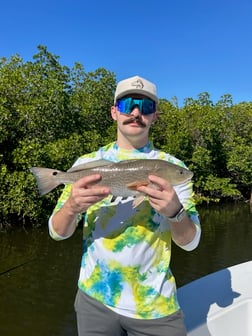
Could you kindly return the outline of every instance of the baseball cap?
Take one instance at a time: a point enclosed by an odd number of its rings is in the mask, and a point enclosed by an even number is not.
[[[140,94],[145,96],[153,100],[158,104],[158,100],[156,86],[151,82],[139,76],[134,76],[118,82],[115,93],[114,100],[114,104],[120,98],[130,94]]]

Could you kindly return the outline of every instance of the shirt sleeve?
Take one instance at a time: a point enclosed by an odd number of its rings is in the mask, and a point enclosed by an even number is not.
[[[63,237],[57,234],[53,228],[52,223],[52,218],[55,213],[60,210],[66,201],[69,197],[71,192],[71,188],[72,188],[71,184],[66,184],[60,197],[58,200],[56,205],[49,219],[48,224],[49,233],[51,237],[55,240],[61,240],[69,238],[72,235],[65,237]],[[83,163],[88,162],[99,159],[100,157],[100,153],[98,150],[97,152],[93,152],[88,154],[86,154],[80,157],[74,162],[73,167]],[[82,214],[79,214],[76,221],[76,227],[82,218]]]
[[[201,228],[198,219],[196,217],[194,218],[191,217],[195,225],[196,229],[196,233],[193,240],[189,243],[185,245],[180,245],[176,243],[176,245],[180,247],[182,249],[186,251],[191,251],[195,249],[198,245],[200,241],[201,233]],[[198,224],[195,223],[198,221]]]
[[[54,209],[52,214],[49,219],[48,224],[49,233],[52,239],[59,241],[62,240],[69,238],[72,234],[68,236],[60,236],[54,229],[52,223],[52,219],[54,214],[61,209],[64,204],[69,197],[70,195],[71,190],[71,186],[70,184],[66,184],[64,189]],[[76,228],[78,224],[82,217],[82,214],[79,214],[76,221]]]
[[[51,238],[57,241],[59,241],[67,239],[73,235],[71,234],[67,236],[62,236],[57,233],[54,229],[52,223],[52,219],[53,215],[51,215],[51,217],[49,219],[48,224],[49,234]],[[77,227],[77,224],[76,225]]]
[[[194,223],[196,227],[196,233],[193,240],[188,244],[186,245],[180,245],[176,243],[179,247],[187,251],[190,251],[195,249],[198,245],[200,241],[201,233],[201,228],[198,211],[196,209],[194,198],[193,188],[193,184],[191,181],[174,187],[175,190],[178,196],[181,203],[185,209],[189,217]]]

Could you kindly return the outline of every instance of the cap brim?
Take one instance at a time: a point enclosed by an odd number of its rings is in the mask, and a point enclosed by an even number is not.
[[[124,97],[131,94],[139,94],[147,97],[151,99],[157,103],[158,103],[158,99],[157,96],[153,95],[150,92],[146,91],[142,90],[144,89],[139,90],[136,89],[132,90],[126,90],[123,92],[117,95],[114,99],[114,103],[116,103],[116,101],[120,98]]]

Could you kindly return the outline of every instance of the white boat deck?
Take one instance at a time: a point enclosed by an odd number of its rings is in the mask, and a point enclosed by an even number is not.
[[[188,332],[188,336],[252,336],[252,261],[248,261],[219,271],[208,275],[192,282],[178,289],[178,296],[181,307],[185,315],[185,321]]]

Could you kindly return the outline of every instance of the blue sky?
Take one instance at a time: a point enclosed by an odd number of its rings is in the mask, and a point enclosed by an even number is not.
[[[9,57],[18,53],[25,61],[31,60],[38,51],[37,46],[40,44],[48,47],[48,51],[60,57],[60,63],[71,68],[76,61],[82,64],[86,72],[102,67],[115,73],[117,81],[138,74],[156,83],[159,97],[170,99],[176,95],[181,106],[185,98],[191,97],[196,99],[199,93],[208,92],[213,101],[217,102],[223,94],[232,94],[234,104],[243,101],[252,101],[252,0],[246,0],[126,0],[122,1],[118,0],[45,0],[41,1],[29,0],[2,1],[0,12],[0,57]]]

